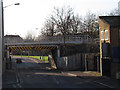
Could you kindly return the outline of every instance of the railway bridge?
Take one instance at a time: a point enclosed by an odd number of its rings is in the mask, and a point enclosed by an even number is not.
[[[77,46],[75,45],[87,44],[91,44],[93,42],[92,38],[88,35],[77,35],[73,36],[67,36],[66,38],[62,37],[49,37],[43,40],[31,42],[15,42],[11,40],[11,42],[7,43],[9,42],[5,42],[6,52],[7,55],[6,55],[9,62],[9,55],[10,51],[14,51],[14,52],[18,51],[31,50],[35,50],[33,51],[38,50],[44,50],[42,49],[50,50],[52,54],[52,56],[54,60],[56,65],[60,64],[58,62],[58,61],[61,56],[60,54],[63,52],[63,49],[61,49],[61,46],[68,45]]]

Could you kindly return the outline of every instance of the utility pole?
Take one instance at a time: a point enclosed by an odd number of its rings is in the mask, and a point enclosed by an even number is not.
[[[4,45],[3,40],[3,34],[4,36],[3,30],[4,32],[3,27],[3,2],[4,1],[0,0],[0,89],[2,89],[2,70],[3,66],[2,68],[3,55],[3,43]]]

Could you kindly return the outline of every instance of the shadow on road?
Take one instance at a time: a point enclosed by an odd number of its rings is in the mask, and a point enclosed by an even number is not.
[[[3,83],[3,88],[118,88],[118,82],[115,80],[107,78],[100,76],[96,76],[90,73],[86,73],[79,71],[63,71],[51,68],[50,64],[49,63],[41,62],[37,63],[38,61],[39,60],[35,60],[28,58],[22,58],[22,63],[16,63],[16,58],[12,58],[12,69],[10,70],[6,70],[5,74],[4,72]]]

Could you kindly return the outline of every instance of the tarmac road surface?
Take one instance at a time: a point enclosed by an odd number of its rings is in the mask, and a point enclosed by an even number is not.
[[[94,82],[91,82],[91,80],[84,79],[76,77],[74,74],[65,73],[59,70],[53,70],[49,68],[51,68],[49,64],[48,63],[40,62],[38,64],[38,61],[33,59],[28,58],[24,58],[22,59],[22,63],[18,64],[16,62],[16,58],[12,58],[13,66],[15,70],[17,76],[15,77],[17,77],[16,82],[17,82],[16,84],[12,84],[11,88],[109,88],[105,86]]]

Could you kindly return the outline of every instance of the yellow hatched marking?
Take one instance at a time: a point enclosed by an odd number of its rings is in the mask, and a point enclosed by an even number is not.
[[[15,50],[17,49],[13,47],[13,50]]]
[[[12,47],[9,48],[12,50]]]
[[[53,49],[56,49],[56,47],[53,47]]]
[[[22,46],[21,49],[22,50],[24,50]]]
[[[21,47],[17,47],[19,48],[20,51],[21,49]]]
[[[39,49],[41,49],[40,45],[38,48]]]
[[[26,47],[24,47],[24,50],[26,50]]]
[[[28,46],[27,48],[26,46],[27,50],[29,50]]]
[[[28,46],[28,51],[30,49]]]
[[[40,47],[39,49],[41,50],[43,48]]]
[[[49,48],[52,49],[52,47]]]
[[[15,47],[17,48],[18,51],[19,49],[19,47]]]
[[[30,46],[30,51],[32,49]]]
[[[16,49],[18,48],[14,47],[15,50],[18,50]]]
[[[50,49],[53,49],[53,47],[50,47]]]
[[[40,48],[39,47],[35,47],[36,50]]]
[[[30,50],[30,47],[28,47],[28,50]]]
[[[12,50],[15,50],[13,49],[15,48],[11,47]]]
[[[17,50],[15,46],[14,49],[15,50]]]
[[[24,47],[22,47],[22,50],[24,50]]]

